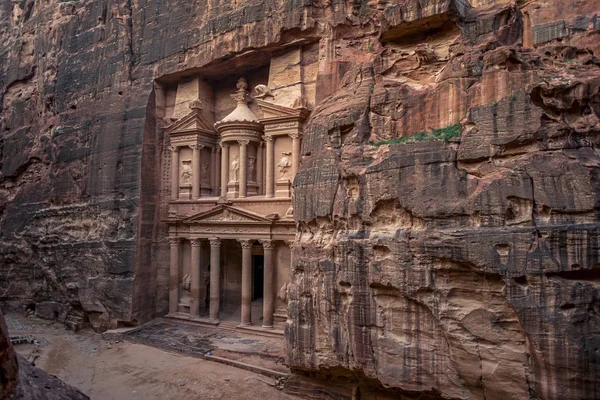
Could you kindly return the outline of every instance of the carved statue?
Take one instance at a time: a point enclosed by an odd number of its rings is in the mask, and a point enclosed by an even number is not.
[[[255,93],[254,97],[257,98],[263,98],[267,96],[269,96],[273,97],[273,95],[270,90],[269,87],[263,84],[259,84],[254,88]]]
[[[239,79],[236,85],[238,91],[247,91],[248,85],[246,80],[243,77]]]
[[[190,293],[191,287],[191,277],[188,273],[182,278],[181,283],[182,292],[180,295],[180,303],[188,305],[191,304],[191,291]]]
[[[230,167],[230,172],[231,180],[235,182],[239,181],[238,180],[239,163],[239,159],[237,155],[232,161]]]
[[[182,160],[181,179],[181,184],[185,186],[186,185],[191,185],[192,173],[192,165],[191,160],[184,160],[183,162]]]
[[[189,274],[187,274],[182,278],[181,285],[183,290],[189,291],[191,287],[191,278]]]
[[[247,177],[248,181],[255,181],[254,177],[255,175],[256,157],[250,156],[248,158],[248,170]]]
[[[209,173],[208,168],[209,170],[209,164],[207,163],[202,163],[201,168],[201,182],[203,183],[207,183],[209,179]]]
[[[281,159],[277,165],[279,169],[280,174],[280,178],[285,178],[289,168],[290,168],[291,164],[289,157],[291,154],[291,152],[282,152],[283,157]]]

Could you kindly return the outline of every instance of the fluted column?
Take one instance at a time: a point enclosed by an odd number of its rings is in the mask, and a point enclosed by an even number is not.
[[[264,194],[263,185],[263,144],[261,141],[257,147],[256,152],[257,152],[256,161],[257,175],[258,193],[256,194],[260,195]]]
[[[239,180],[239,197],[243,198],[247,196],[247,163],[248,165],[247,148],[249,141],[247,140],[238,140],[239,146],[240,173]]]
[[[171,156],[171,200],[178,200],[179,196],[179,147],[175,146],[170,146]]]
[[[299,133],[294,133],[289,135],[292,139],[292,164],[291,177],[292,182],[298,170],[300,161],[300,157],[301,141]]]
[[[242,247],[242,284],[241,307],[241,325],[243,326],[252,325],[251,318],[252,283],[252,257],[251,252],[252,244],[252,240],[239,240]]]
[[[266,197],[274,197],[274,154],[273,137],[264,135],[263,138],[266,143],[266,176],[265,180],[266,188]]]
[[[211,150],[210,176],[210,181],[211,193],[213,195],[217,195],[216,188],[218,180],[218,175],[216,175],[217,165],[218,165],[217,156],[217,148],[213,147]]]
[[[228,143],[221,143],[222,154],[221,171],[221,197],[226,197],[228,188],[227,188],[229,180],[229,147],[230,147]]]
[[[200,277],[201,271],[200,267],[201,257],[201,240],[196,238],[190,239],[191,247],[191,286],[190,290],[192,299],[190,310],[190,315],[197,317],[200,315]]]
[[[220,264],[221,242],[220,238],[209,238],[211,251],[210,256],[210,304],[209,319],[214,322],[219,322],[220,285]]]
[[[274,289],[273,285],[274,273],[274,259],[273,255],[274,249],[274,242],[271,240],[263,240],[262,243],[264,251],[264,275],[263,298],[263,328],[269,329],[273,329],[274,298]]]
[[[204,147],[201,145],[193,144],[190,146],[192,149],[192,199],[198,199],[200,196],[200,168],[201,162],[200,158],[201,150]]]
[[[179,264],[180,242],[180,238],[169,238],[170,250],[170,268],[169,291],[169,313],[172,314],[178,312],[179,304]]]

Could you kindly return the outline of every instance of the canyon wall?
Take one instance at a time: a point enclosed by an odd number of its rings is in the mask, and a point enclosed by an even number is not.
[[[318,47],[315,103],[304,129],[301,166],[294,184],[294,211],[298,229],[288,294],[287,362],[300,377],[287,388],[307,396],[416,396],[435,398],[594,398],[600,394],[599,199],[600,34],[600,7],[592,1],[535,0],[531,1],[448,0],[362,1],[271,0],[265,1],[79,0],[0,1],[0,297],[34,307],[39,315],[58,319],[75,328],[87,320],[97,329],[145,322],[168,309],[168,250],[163,219],[169,188],[161,187],[165,93],[179,78],[210,69],[230,74],[232,80],[292,42],[312,43]],[[328,382],[328,390],[303,392],[302,376]]]
[[[372,56],[350,67],[336,93],[318,105],[305,129],[302,166],[295,180],[295,215],[299,228],[294,254],[287,332],[288,363],[299,372],[347,386],[366,397],[376,392],[396,396],[463,399],[590,399],[599,396],[600,356],[599,152],[600,80],[596,17],[589,3],[531,2],[524,10],[509,2],[453,11],[421,18],[418,27],[402,24],[384,33]],[[292,389],[303,393],[298,381]]]

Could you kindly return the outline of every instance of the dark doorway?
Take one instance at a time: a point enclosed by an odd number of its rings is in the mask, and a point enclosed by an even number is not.
[[[264,255],[253,255],[253,284],[252,299],[253,301],[260,298],[263,298],[264,269]]]

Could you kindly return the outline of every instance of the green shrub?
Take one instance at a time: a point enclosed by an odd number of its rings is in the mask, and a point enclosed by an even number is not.
[[[434,130],[429,135],[427,132],[421,131],[416,133],[412,136],[408,136],[375,142],[370,144],[378,147],[383,145],[396,144],[401,144],[411,142],[430,140],[435,141],[449,141],[451,138],[460,137],[461,129],[460,122],[446,127]]]

